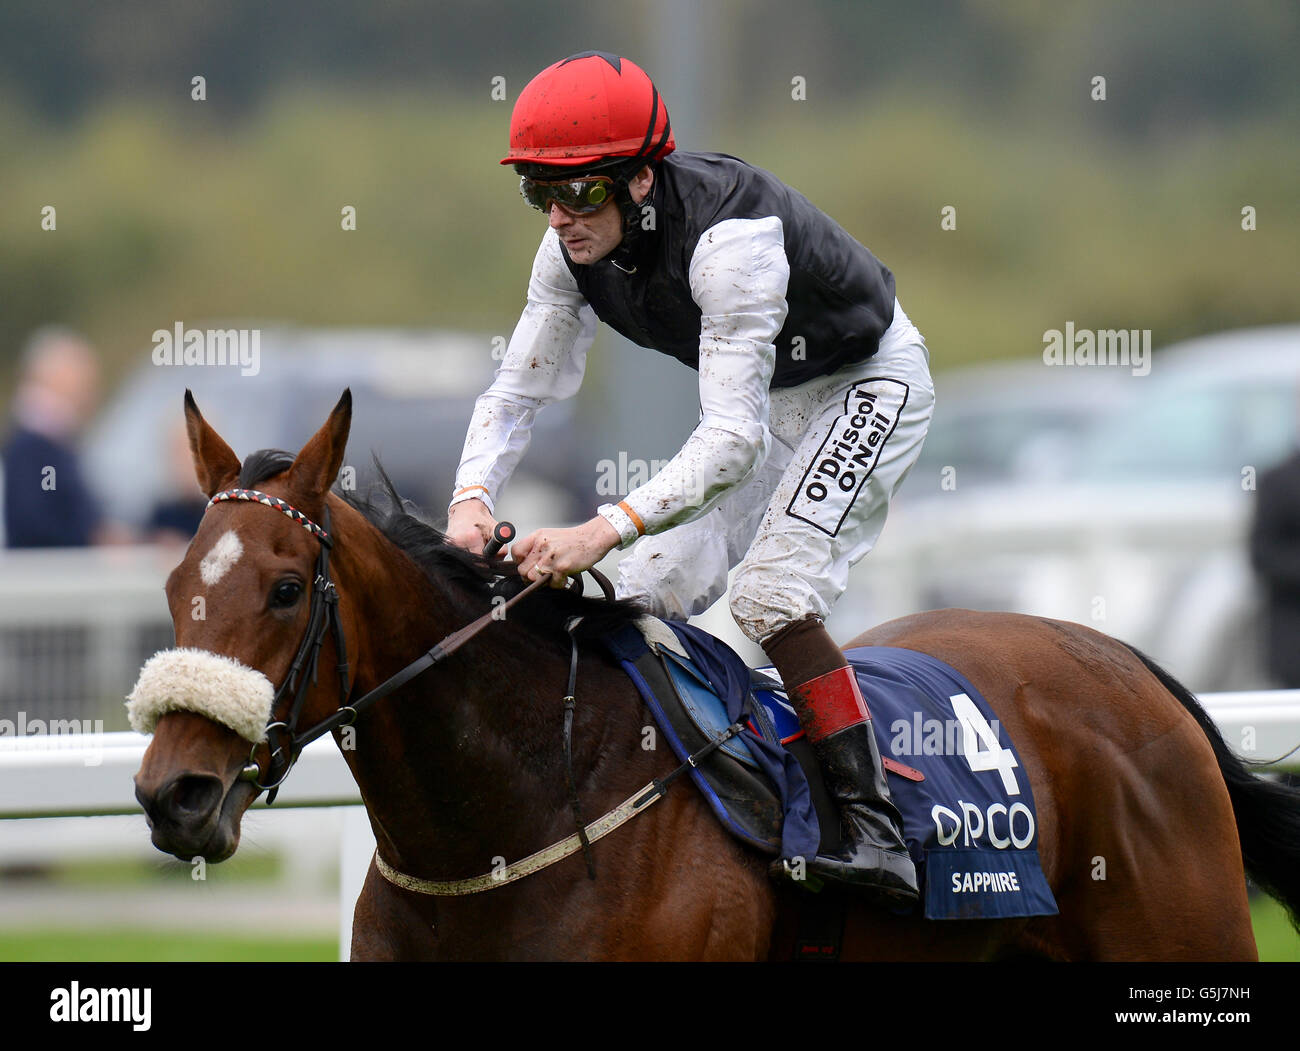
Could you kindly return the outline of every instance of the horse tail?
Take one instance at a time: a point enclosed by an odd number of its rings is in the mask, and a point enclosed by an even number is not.
[[[1293,925],[1300,931],[1300,790],[1281,782],[1263,779],[1249,770],[1253,763],[1239,759],[1226,744],[1217,726],[1191,692],[1151,659],[1133,646],[1125,644],[1195,719],[1211,744],[1234,809],[1245,869],[1254,882],[1284,905]]]

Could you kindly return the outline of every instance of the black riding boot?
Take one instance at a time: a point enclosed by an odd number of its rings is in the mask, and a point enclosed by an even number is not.
[[[867,719],[810,742],[824,774],[825,784],[841,811],[841,840],[839,849],[828,855],[819,855],[808,863],[808,872],[824,879],[860,887],[894,905],[907,906],[918,901],[918,889],[915,868],[901,834],[902,820],[891,800],[871,721]]]
[[[787,685],[788,694],[823,772],[826,784],[840,811],[840,844],[833,852],[806,861],[807,874],[852,887],[895,907],[913,905],[919,897],[915,869],[902,837],[902,820],[891,800],[870,717],[853,672],[817,616],[811,616],[790,625],[764,642],[764,648]]]

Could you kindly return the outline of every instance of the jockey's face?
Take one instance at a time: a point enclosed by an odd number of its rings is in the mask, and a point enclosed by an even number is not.
[[[578,214],[567,210],[559,203],[552,203],[549,212],[549,224],[564,243],[566,251],[573,262],[584,265],[594,263],[605,257],[621,243],[623,232],[623,217],[618,205],[612,199],[594,213]],[[653,180],[653,174],[647,165],[630,181],[629,188],[634,201],[640,203],[649,193]]]

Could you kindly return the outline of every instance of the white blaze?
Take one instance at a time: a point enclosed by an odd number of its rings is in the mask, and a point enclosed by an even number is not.
[[[201,561],[199,567],[202,580],[205,586],[211,587],[221,580],[224,576],[235,564],[243,554],[243,547],[236,532],[232,529],[223,534]]]

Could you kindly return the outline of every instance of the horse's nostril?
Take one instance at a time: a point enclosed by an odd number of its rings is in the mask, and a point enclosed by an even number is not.
[[[135,786],[135,796],[144,811],[148,825],[152,829],[154,825],[156,814],[156,805],[154,795],[146,790],[137,782]]]
[[[172,820],[180,822],[207,815],[219,804],[222,794],[222,784],[219,778],[211,775],[190,774],[175,779],[161,795],[158,801],[159,806]]]

